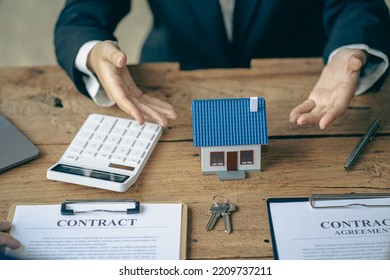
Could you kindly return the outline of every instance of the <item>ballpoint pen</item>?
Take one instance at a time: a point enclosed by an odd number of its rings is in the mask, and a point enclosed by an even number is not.
[[[372,122],[372,123],[366,132],[362,137],[357,145],[354,149],[346,162],[343,169],[347,170],[351,168],[354,164],[368,143],[369,142],[373,139],[377,131],[380,126],[380,120],[379,118]]]

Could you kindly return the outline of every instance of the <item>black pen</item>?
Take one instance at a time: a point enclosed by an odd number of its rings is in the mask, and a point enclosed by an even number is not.
[[[347,170],[351,168],[354,164],[359,156],[362,152],[368,143],[369,142],[373,139],[377,131],[380,126],[380,119],[378,118],[372,123],[366,132],[362,137],[357,145],[354,149],[346,162],[343,169]]]

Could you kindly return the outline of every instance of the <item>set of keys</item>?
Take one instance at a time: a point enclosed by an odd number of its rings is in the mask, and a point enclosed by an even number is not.
[[[208,231],[213,229],[217,221],[220,217],[223,217],[224,223],[225,232],[229,234],[232,230],[231,220],[230,217],[231,213],[235,211],[236,207],[233,203],[229,203],[229,201],[224,197],[217,195],[213,197],[213,203],[209,210],[211,212],[211,216],[205,228]]]

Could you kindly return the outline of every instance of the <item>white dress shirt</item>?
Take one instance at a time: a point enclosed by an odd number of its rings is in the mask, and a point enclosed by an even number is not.
[[[389,66],[389,59],[385,54],[366,45],[362,44],[355,44],[351,45],[347,45],[337,49],[332,52],[329,57],[327,63],[329,63],[338,51],[343,48],[351,48],[365,50],[371,55],[381,58],[381,61],[374,63],[367,61],[361,72],[355,95],[359,95],[368,90],[386,71]],[[105,91],[101,86],[97,77],[87,68],[87,58],[90,51],[99,41],[90,41],[81,46],[77,54],[75,61],[75,65],[78,70],[85,74],[83,77],[88,93],[97,105],[102,106],[111,106],[115,104],[115,102],[109,99]],[[232,41],[233,34],[234,14],[234,10],[235,0],[219,0],[226,30],[229,41]]]

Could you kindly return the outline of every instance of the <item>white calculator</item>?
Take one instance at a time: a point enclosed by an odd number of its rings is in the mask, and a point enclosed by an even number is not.
[[[48,169],[47,174],[48,179],[83,185],[98,188],[121,192],[126,191],[129,187],[135,183],[162,134],[162,128],[159,124],[145,122],[142,126],[133,120],[98,114],[91,114],[82,126],[61,158],[57,163]]]

